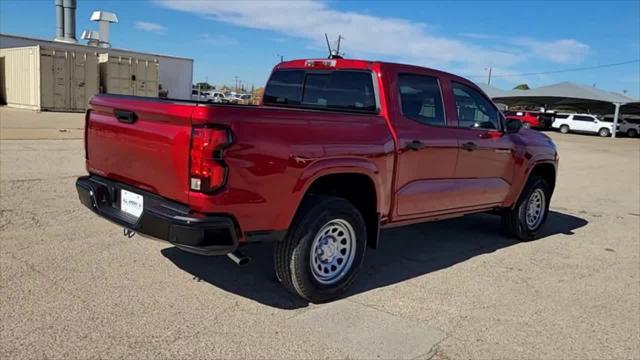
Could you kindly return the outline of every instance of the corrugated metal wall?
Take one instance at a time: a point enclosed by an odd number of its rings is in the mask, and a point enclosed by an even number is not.
[[[70,51],[57,49],[41,48],[41,109],[64,111],[84,111],[88,106],[90,98],[99,92],[99,82],[98,59],[96,53]]]
[[[147,60],[124,56],[114,56],[107,54],[99,54],[100,68],[100,79],[103,92],[114,94],[143,96],[150,97],[158,97],[159,88],[158,77],[159,75],[158,62],[154,60]]]
[[[38,46],[32,46],[32,47],[0,49],[0,56],[4,65],[4,77],[0,83],[7,104],[14,107],[31,109],[36,110],[40,110],[40,51]]]
[[[87,108],[90,97],[98,93],[99,87],[99,75],[97,54],[93,52],[83,52],[33,46],[31,47],[0,49],[0,55],[3,59],[5,75],[2,82],[7,105],[14,107],[38,110],[73,111],[83,111]]]
[[[0,47],[5,48],[39,45],[46,47],[76,51],[95,51],[90,49],[94,49],[99,53],[107,53],[111,56],[125,56],[152,61],[157,59],[159,68],[158,73],[158,80],[163,89],[168,92],[168,97],[179,99],[190,99],[193,79],[193,59],[184,58],[158,54],[152,54],[114,48],[106,49],[89,47],[81,44],[72,44],[53,42],[48,40],[23,37],[4,34],[0,34]]]

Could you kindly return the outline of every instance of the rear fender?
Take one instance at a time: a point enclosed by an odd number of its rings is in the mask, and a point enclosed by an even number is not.
[[[384,209],[385,204],[390,195],[381,192],[382,187],[379,170],[375,164],[367,159],[357,158],[333,158],[331,159],[319,160],[306,167],[296,183],[292,192],[294,199],[295,208],[284,211],[278,220],[279,225],[285,223],[291,225],[292,220],[309,188],[316,180],[324,176],[336,174],[362,174],[368,176],[372,181],[376,189],[377,207],[376,211],[380,214],[380,209]]]

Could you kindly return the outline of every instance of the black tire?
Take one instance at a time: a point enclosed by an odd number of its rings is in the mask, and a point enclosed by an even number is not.
[[[547,181],[543,178],[534,174],[528,180],[519,198],[514,206],[503,213],[502,220],[503,227],[506,233],[522,241],[530,241],[536,239],[539,235],[548,215],[549,206],[551,194],[551,188]],[[530,198],[538,189],[542,190],[545,200],[544,207],[542,215],[542,219],[539,224],[532,228],[527,225],[526,216],[527,206]]]
[[[599,128],[598,135],[601,137],[608,137],[612,134],[610,134],[610,130],[606,128],[601,128],[600,130]]]
[[[627,129],[627,136],[632,138],[637,136],[638,134],[637,130],[633,129],[629,129],[628,131]]]
[[[570,129],[568,125],[561,125],[559,129],[561,133],[565,134],[569,133]]]
[[[277,278],[288,290],[313,303],[319,303],[329,301],[338,297],[346,291],[353,281],[362,265],[365,253],[367,236],[365,223],[360,213],[352,203],[342,198],[331,196],[318,195],[310,196],[304,200],[299,209],[285,239],[275,244],[274,249],[274,262]],[[352,227],[355,235],[355,254],[350,267],[338,281],[330,285],[323,284],[316,280],[311,269],[311,249],[315,238],[320,229],[331,221],[337,219],[345,221]]]

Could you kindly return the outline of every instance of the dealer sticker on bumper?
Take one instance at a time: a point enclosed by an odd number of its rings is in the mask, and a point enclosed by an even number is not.
[[[141,214],[143,210],[143,196],[123,189],[121,192],[121,211],[132,215],[138,218]]]

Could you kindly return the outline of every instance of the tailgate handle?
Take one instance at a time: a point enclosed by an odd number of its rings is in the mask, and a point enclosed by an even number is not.
[[[135,112],[126,110],[121,110],[115,109],[114,112],[115,116],[117,117],[118,121],[125,123],[129,123],[129,124],[133,123],[137,120],[137,116]]]

